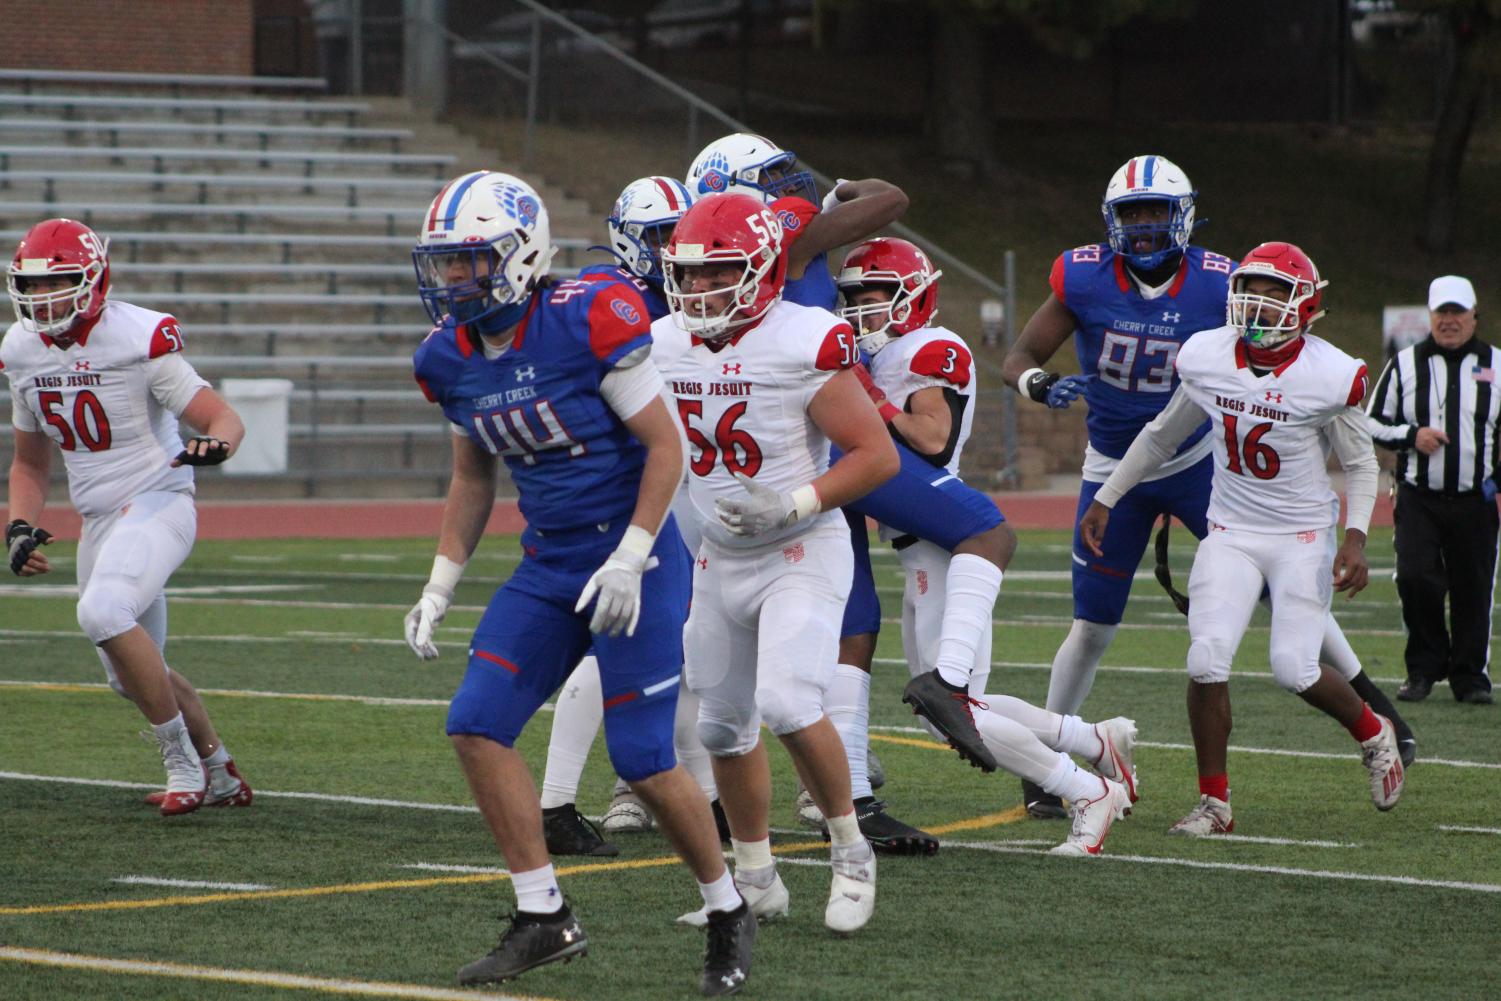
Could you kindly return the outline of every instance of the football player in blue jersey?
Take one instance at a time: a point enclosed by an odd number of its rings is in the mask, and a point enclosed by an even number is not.
[[[853,706],[868,703],[868,677],[880,623],[880,609],[869,560],[866,517],[953,552],[948,575],[948,595],[936,669],[913,678],[902,697],[932,723],[965,759],[989,772],[998,765],[975,726],[967,684],[983,631],[988,631],[1003,572],[1015,548],[1015,537],[992,501],[898,441],[899,474],[846,508],[856,557],[854,582],[845,613],[840,654],[841,680],[849,689],[830,692],[830,706]],[[875,179],[839,182],[820,208],[811,173],[797,170],[795,156],[760,136],[735,134],[713,142],[694,159],[686,181],[695,196],[733,190],[755,195],[770,205],[782,223],[789,256],[785,300],[836,311],[839,292],[827,265],[828,250],[865,239],[901,216],[907,197],[888,183]],[[858,811],[863,834],[882,852],[931,853],[938,845],[931,837],[886,815],[872,794],[864,736],[843,713],[835,722],[846,744],[855,796],[867,805]],[[884,400],[862,363],[855,368],[878,407]]]
[[[1160,155],[1129,158],[1111,177],[1101,207],[1108,241],[1067,250],[1054,261],[1049,278],[1051,293],[1026,324],[1003,364],[1006,382],[1037,403],[1064,410],[1081,397],[1088,405],[1088,439],[1075,524],[1141,429],[1165,407],[1178,383],[1174,365],[1180,347],[1192,334],[1224,325],[1232,259],[1192,245],[1197,193],[1180,167]],[[1077,713],[1089,691],[1099,663],[1119,627],[1134,576],[1157,517],[1176,516],[1199,539],[1205,535],[1212,466],[1207,420],[1152,477],[1132,489],[1114,509],[1102,558],[1084,547],[1076,530],[1072,556],[1074,622],[1053,663],[1046,709],[1061,714]],[[1327,624],[1323,658],[1366,693],[1375,691],[1331,616]],[[1190,723],[1229,712],[1227,687],[1189,685]],[[1034,818],[1066,816],[1059,799],[1024,781],[1024,801]],[[1073,338],[1081,372],[1065,376],[1043,370],[1058,350]],[[1217,786],[1207,794],[1222,798],[1229,793]]]
[[[417,350],[414,363],[417,382],[453,425],[453,468],[432,575],[405,622],[407,642],[424,661],[439,655],[433,638],[494,505],[497,459],[505,460],[527,522],[522,563],[492,598],[473,636],[465,675],[450,706],[447,728],[478,806],[511,873],[518,908],[493,951],[458,971],[464,985],[510,979],[538,965],[586,954],[587,937],[564,899],[546,851],[537,793],[526,762],[513,746],[523,727],[593,644],[600,667],[607,743],[613,765],[650,807],[700,885],[711,929],[699,988],[708,996],[734,993],[746,982],[756,925],[724,865],[708,802],[674,759],[672,738],[689,589],[689,557],[667,508],[684,474],[685,452],[678,423],[667,409],[660,375],[650,360],[651,341],[644,303],[633,287],[608,277],[553,283],[546,278],[553,253],[545,207],[527,183],[507,174],[479,170],[452,180],[431,203],[413,254],[421,297],[436,326]]]

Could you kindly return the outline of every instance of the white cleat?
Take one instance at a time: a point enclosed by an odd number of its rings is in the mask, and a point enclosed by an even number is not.
[[[867,842],[853,849],[834,849],[832,860],[833,878],[825,916],[825,925],[837,935],[850,935],[868,923],[874,911],[876,892],[876,857],[871,845]]]
[[[1101,777],[1102,793],[1092,799],[1074,801],[1071,805],[1073,819],[1071,831],[1066,841],[1049,850],[1049,854],[1076,857],[1092,857],[1100,854],[1106,836],[1113,822],[1131,813],[1131,801],[1126,785]]]
[[[1389,811],[1398,803],[1406,780],[1393,725],[1387,718],[1378,716],[1381,722],[1381,730],[1375,737],[1361,743],[1363,764],[1369,773],[1372,799],[1377,810]]]
[[[765,887],[759,887],[745,879],[737,872],[734,878],[735,886],[759,922],[772,922],[786,917],[790,909],[790,896],[778,873],[774,873],[772,882]],[[702,908],[696,911],[686,913],[676,918],[676,923],[698,928],[704,928],[708,922],[706,909]]]
[[[1132,804],[1138,801],[1137,773],[1134,763],[1134,749],[1137,737],[1136,721],[1123,717],[1116,717],[1094,725],[1094,730],[1103,748],[1100,758],[1091,763],[1094,770],[1098,775],[1125,786]]]
[[[1168,833],[1200,837],[1233,832],[1234,824],[1230,803],[1202,793],[1199,804],[1187,815],[1170,829]]]
[[[167,786],[158,811],[165,816],[181,815],[195,811],[203,804],[208,788],[204,768],[186,727],[179,729],[176,739],[157,736],[157,740],[167,774]]]
[[[807,789],[800,789],[796,799],[796,818],[799,825],[810,830],[823,831],[826,825],[824,816]]]
[[[648,832],[654,828],[654,819],[645,804],[627,787],[622,790],[618,787],[610,806],[601,820],[601,826],[607,832],[614,834]]]

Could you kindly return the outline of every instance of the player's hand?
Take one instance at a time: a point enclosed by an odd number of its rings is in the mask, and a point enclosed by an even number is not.
[[[639,620],[642,575],[659,564],[655,556],[646,557],[618,547],[606,561],[588,580],[575,607],[575,613],[581,613],[598,596],[590,623],[590,632],[611,636],[633,636]]]
[[[1101,546],[1110,515],[1110,509],[1097,501],[1092,501],[1079,523],[1079,532],[1082,541],[1092,554],[1098,557],[1104,555]]]
[[[1049,387],[1045,400],[1047,407],[1054,409],[1067,409],[1075,399],[1084,393],[1096,376],[1071,375],[1060,378]]]
[[[430,582],[424,587],[421,598],[405,617],[404,624],[405,639],[411,649],[423,662],[439,658],[439,651],[433,638],[436,626],[442,622],[450,606],[453,596],[453,591]]]
[[[184,449],[174,459],[170,465],[175,468],[183,465],[196,466],[209,466],[223,463],[230,456],[230,446],[228,442],[208,436],[195,436],[187,442]]]
[[[852,369],[868,396],[875,405],[884,421],[890,423],[893,418],[902,412],[890,402],[883,390],[875,384],[865,364],[857,363]]]
[[[25,577],[49,572],[51,566],[45,556],[38,547],[51,543],[53,536],[45,530],[31,525],[24,520],[16,519],[7,525],[5,538],[8,551],[10,569],[15,575]]]
[[[1416,449],[1424,455],[1431,455],[1438,451],[1449,442],[1449,438],[1445,432],[1438,428],[1422,427],[1417,430],[1415,442]]]
[[[717,498],[715,502],[716,515],[721,524],[732,534],[743,536],[756,536],[794,524],[798,517],[795,501],[790,493],[783,493],[762,485],[742,473],[736,472],[734,476],[746,491],[748,496],[741,498]]]
[[[1363,534],[1347,532],[1344,540],[1336,553],[1333,565],[1334,591],[1346,592],[1348,597],[1353,597],[1367,586],[1369,578],[1369,567],[1365,553],[1365,539]]]
[[[839,204],[841,200],[836,193],[839,187],[847,182],[847,179],[839,178],[831,189],[826,194],[822,200],[820,211],[826,212],[835,206]]]

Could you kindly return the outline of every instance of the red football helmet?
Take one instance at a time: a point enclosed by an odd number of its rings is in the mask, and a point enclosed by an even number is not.
[[[37,223],[22,237],[8,270],[7,287],[18,318],[24,328],[62,340],[81,322],[96,319],[105,304],[109,283],[108,241],[100,238],[92,229],[72,219],[56,218]],[[73,282],[61,290],[36,289],[37,279],[57,276],[73,278]]]
[[[943,272],[935,269],[925,253],[910,241],[894,238],[874,238],[855,247],[846,258],[836,283],[848,302],[851,296],[867,286],[891,286],[892,296],[889,302],[866,305],[846,305],[839,313],[858,331],[861,349],[873,354],[886,345],[891,337],[903,335],[926,325],[937,315],[937,280]],[[864,330],[862,319],[883,317],[885,321],[876,329]]]
[[[676,324],[704,339],[718,339],[758,320],[780,298],[786,275],[782,227],[775,214],[759,199],[743,194],[729,193],[705,197],[690,207],[677,223],[671,240],[662,254],[665,290]],[[707,290],[686,290],[684,268],[737,263],[742,269],[738,282]],[[724,297],[722,307],[714,301]]]
[[[1254,248],[1231,274],[1227,308],[1227,323],[1238,329],[1249,347],[1270,348],[1282,344],[1307,331],[1324,312],[1320,307],[1322,292],[1329,282],[1321,278],[1312,260],[1297,245],[1281,242],[1266,242]],[[1273,280],[1287,287],[1289,294],[1286,301],[1266,295],[1249,292],[1246,288],[1248,280],[1259,277]]]

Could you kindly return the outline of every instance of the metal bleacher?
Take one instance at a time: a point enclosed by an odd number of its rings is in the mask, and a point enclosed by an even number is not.
[[[292,380],[288,474],[228,477],[222,470],[206,470],[199,483],[206,496],[431,496],[444,490],[448,466],[447,425],[411,380],[410,355],[430,324],[415,294],[410,250],[422,211],[447,177],[498,163],[459,133],[410,116],[399,100],[355,101],[320,98],[324,81],[300,78],[184,76],[0,69],[0,236],[10,248],[36,220],[56,216],[77,217],[111,239],[112,297],[176,315],[185,331],[190,359],[207,379],[272,377]],[[554,273],[565,275],[579,267],[597,224],[582,205],[543,187],[559,252]]]

